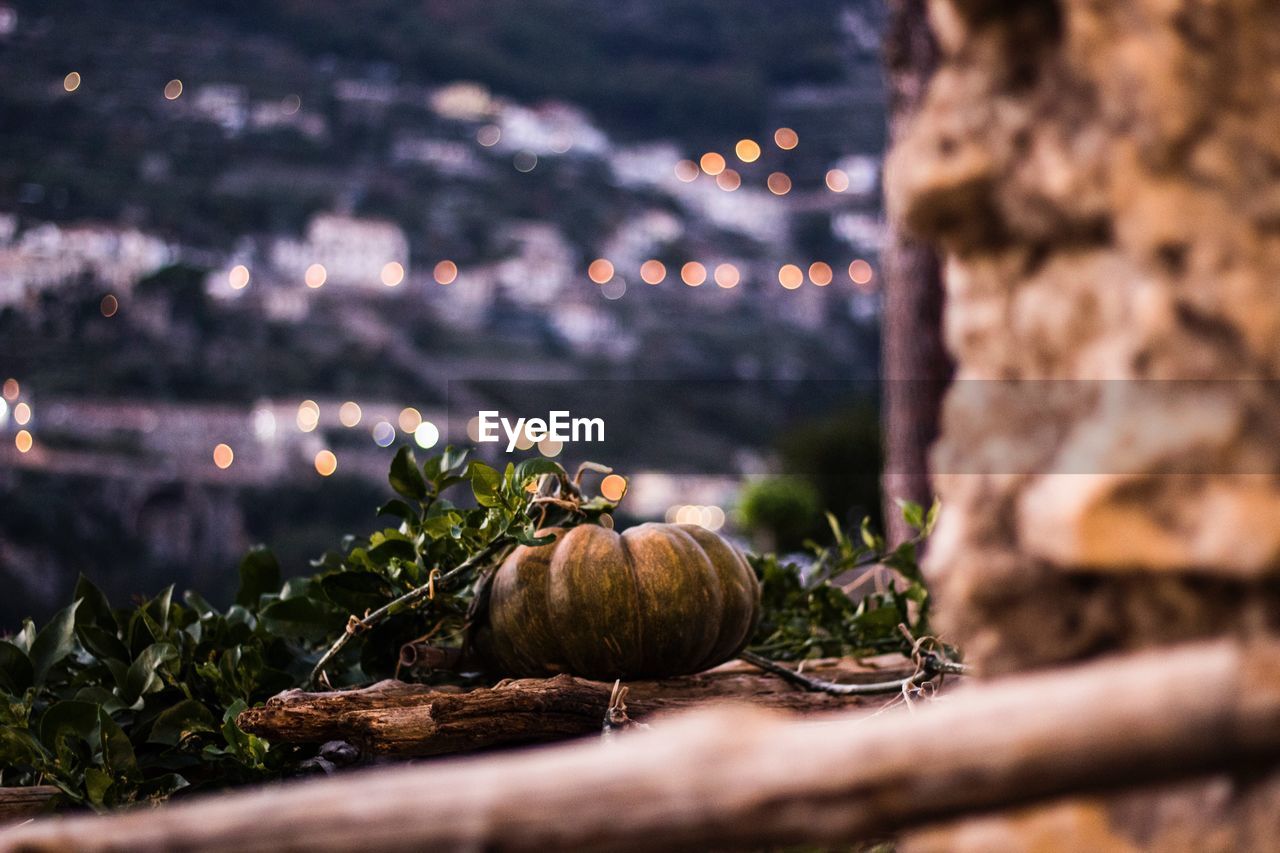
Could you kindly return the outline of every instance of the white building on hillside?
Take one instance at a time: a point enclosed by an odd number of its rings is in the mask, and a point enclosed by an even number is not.
[[[313,265],[318,264],[324,268],[323,287],[358,288],[379,291],[389,290],[383,281],[383,272],[388,264],[399,264],[407,273],[409,262],[409,245],[403,230],[391,221],[365,219],[331,213],[315,215],[310,222],[304,240],[276,239],[270,253],[272,266],[282,275],[302,282]]]

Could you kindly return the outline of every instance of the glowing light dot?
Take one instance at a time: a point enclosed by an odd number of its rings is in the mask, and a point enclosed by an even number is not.
[[[620,299],[626,293],[626,283],[621,277],[616,277],[600,287],[602,295],[607,299],[612,300]]]
[[[345,427],[352,428],[358,425],[362,418],[362,411],[360,406],[354,401],[348,401],[343,403],[339,409],[339,421]]]
[[[383,284],[389,287],[394,287],[400,284],[404,280],[405,272],[403,265],[395,261],[391,261],[383,266],[381,272],[381,280]]]
[[[761,149],[759,144],[753,140],[749,139],[742,139],[737,142],[735,146],[735,152],[740,161],[747,163],[755,162],[761,156]]]
[[[855,259],[850,265],[848,271],[850,278],[856,286],[865,286],[870,284],[873,278],[873,270],[871,266],[867,261],[860,259]]]
[[[304,280],[307,287],[314,289],[323,286],[327,279],[327,272],[324,266],[318,263],[314,263],[307,268],[304,276]]]
[[[70,93],[76,91],[81,84],[82,79],[79,72],[72,71],[64,77],[63,85],[66,92]]]
[[[737,190],[741,184],[741,178],[738,172],[732,169],[727,169],[716,176],[716,183],[722,190],[729,191]]]
[[[563,443],[559,441],[549,438],[545,438],[538,443],[537,447],[540,454],[546,457],[554,457],[559,455],[563,449]]]
[[[709,175],[714,176],[720,174],[725,168],[726,162],[723,156],[715,152],[706,152],[700,159],[699,164],[703,172]]]
[[[318,405],[313,401],[309,400],[305,400],[300,404],[296,417],[296,423],[299,430],[303,432],[310,432],[316,429],[318,425],[320,413]]]
[[[402,432],[407,433],[413,433],[423,421],[421,413],[416,408],[410,407],[406,407],[399,413],[398,420],[398,424]]]
[[[830,265],[824,262],[815,262],[809,266],[808,273],[810,281],[815,285],[822,287],[829,285],[833,279],[833,273]]]
[[[32,410],[29,404],[25,402],[21,402],[13,407],[13,419],[18,425],[22,426],[26,425],[30,422],[32,415]]]
[[[692,287],[698,286],[705,282],[707,275],[705,266],[698,262],[688,262],[681,267],[681,277],[684,283]]]
[[[436,264],[433,270],[433,276],[436,282],[442,285],[448,285],[455,281],[458,275],[458,267],[453,261],[447,260],[442,260]]]
[[[417,445],[424,449],[429,449],[433,447],[438,443],[440,436],[439,430],[434,424],[429,421],[422,421],[413,432],[414,439]]]
[[[10,402],[16,400],[20,393],[20,386],[17,380],[13,378],[8,378],[3,385],[3,397]]]
[[[169,100],[176,100],[183,92],[183,85],[180,79],[173,79],[167,83],[164,89],[164,97]]]
[[[784,288],[791,290],[798,288],[802,285],[804,277],[803,271],[797,266],[793,264],[785,264],[780,269],[778,275],[779,281]]]
[[[336,471],[337,465],[337,459],[334,453],[326,449],[318,452],[314,459],[314,465],[316,470],[321,476],[326,477],[330,476]]]
[[[513,165],[516,170],[522,173],[526,173],[530,172],[536,167],[538,160],[537,156],[533,152],[525,151],[520,151],[515,154],[513,158]]]
[[[243,289],[249,283],[250,277],[250,272],[246,266],[242,265],[236,265],[228,272],[228,280],[231,288],[237,290]]]
[[[733,264],[727,263],[718,265],[715,269],[714,276],[716,284],[720,287],[726,289],[730,289],[736,286],[740,280],[740,274],[737,268]]]
[[[495,125],[490,124],[480,127],[476,134],[476,138],[479,144],[486,147],[491,147],[497,144],[501,138],[501,129]]]
[[[783,150],[790,150],[795,148],[798,144],[799,138],[797,133],[792,128],[783,127],[777,129],[774,134],[774,140],[776,145]]]
[[[116,296],[107,293],[100,302],[100,311],[103,316],[107,318],[113,317],[117,312],[119,308],[119,302]]]
[[[24,429],[15,434],[15,446],[20,453],[26,453],[31,450],[33,443],[33,438],[30,432]]]
[[[388,421],[380,421],[372,428],[372,436],[375,443],[380,447],[388,447],[395,441],[395,429]]]
[[[614,267],[612,263],[606,259],[600,258],[591,262],[588,268],[588,276],[595,284],[603,284],[611,280],[614,275]]]
[[[774,172],[769,175],[766,182],[769,190],[774,194],[780,196],[787,194],[792,189],[792,183],[790,178],[785,173],[779,172]]]
[[[282,104],[283,110],[286,115],[294,115],[299,112],[301,105],[301,98],[296,94],[289,94],[282,99]]]
[[[231,447],[224,443],[220,443],[213,449],[213,460],[215,465],[220,469],[226,469],[231,466],[234,460],[234,453]]]
[[[846,191],[850,185],[850,180],[846,172],[840,169],[831,169],[826,173],[825,182],[828,188],[833,192],[842,193]]]
[[[625,477],[617,474],[609,474],[602,480],[600,488],[601,495],[611,502],[618,502],[625,494],[627,490],[627,481]]]
[[[713,531],[721,529],[724,525],[726,518],[724,510],[717,506],[709,506],[704,508],[704,526]]]
[[[690,160],[680,160],[675,167],[675,175],[680,181],[688,183],[696,180],[699,174],[699,168],[697,164]]]
[[[642,280],[646,283],[652,285],[656,285],[662,282],[666,276],[666,266],[656,259],[651,259],[644,262],[640,268],[640,275]]]

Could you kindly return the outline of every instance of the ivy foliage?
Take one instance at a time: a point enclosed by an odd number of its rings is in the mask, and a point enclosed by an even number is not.
[[[451,448],[419,464],[409,448],[400,449],[391,467],[389,481],[397,496],[377,510],[389,524],[365,538],[345,537],[340,548],[313,562],[314,574],[283,580],[280,567],[268,549],[255,547],[242,561],[236,601],[223,611],[191,591],[177,598],[172,587],[132,607],[114,607],[87,578],[80,577],[72,603],[39,629],[29,620],[15,636],[0,640],[0,786],[55,784],[69,802],[103,809],[162,799],[180,789],[220,787],[279,776],[300,758],[295,748],[270,744],[236,727],[239,712],[283,690],[307,685],[313,666],[352,617],[384,606],[479,554],[501,555],[504,547],[539,542],[537,528],[553,521],[563,525],[599,520],[615,506],[606,500],[574,501],[568,514],[536,484],[551,481],[574,490],[562,466],[538,457],[497,470]],[[474,583],[484,566],[431,597],[430,606],[405,606],[354,637],[325,667],[333,684],[354,684],[392,675],[401,644],[432,630],[439,644],[460,643]],[[465,507],[444,495],[470,486]]]
[[[874,531],[866,518],[855,535],[844,530],[830,513],[826,516],[833,535],[833,545],[821,547],[811,541],[805,544],[814,560],[806,568],[770,554],[748,556],[762,584],[762,618],[750,647],[759,654],[779,660],[798,660],[812,657],[863,656],[896,652],[911,653],[912,638],[929,637],[929,593],[917,561],[918,546],[933,530],[940,506],[937,502],[927,509],[912,501],[898,501],[903,518],[915,535],[891,549],[882,535]]]
[[[161,800],[182,789],[207,789],[278,778],[306,760],[302,747],[268,743],[236,726],[239,713],[283,690],[311,685],[317,673],[337,687],[393,676],[402,644],[427,637],[437,646],[461,646],[477,590],[511,547],[550,541],[538,532],[551,525],[610,524],[614,504],[600,497],[587,500],[560,464],[537,457],[496,470],[451,447],[419,464],[409,448],[400,449],[388,475],[396,496],[377,510],[385,526],[366,537],[344,537],[340,548],[313,561],[311,575],[286,579],[270,550],[255,547],[240,563],[240,586],[232,605],[220,610],[193,591],[176,598],[172,586],[153,598],[117,608],[85,577],[79,578],[72,603],[39,628],[29,620],[11,637],[0,639],[0,786],[53,784],[68,803],[102,810]],[[938,511],[905,502],[901,509],[917,535],[891,551],[867,523],[852,537],[830,518],[835,543],[823,549],[809,543],[815,559],[807,571],[769,555],[751,557],[763,585],[763,618],[752,648],[781,659],[903,650],[902,624],[917,636],[927,632],[928,595],[916,565],[916,546],[931,530]],[[898,579],[861,597],[848,596],[838,583],[874,562],[894,569]]]

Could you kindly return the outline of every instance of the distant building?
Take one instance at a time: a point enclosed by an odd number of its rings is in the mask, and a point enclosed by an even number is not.
[[[18,23],[18,14],[16,9],[8,5],[0,5],[0,37],[6,37],[11,35],[16,31]]]
[[[670,212],[659,209],[651,209],[627,220],[619,226],[602,247],[601,254],[612,262],[617,270],[637,270],[644,261],[654,256],[664,246],[680,238],[684,233],[684,223]]]
[[[399,163],[415,163],[428,166],[445,175],[456,177],[476,177],[484,174],[485,169],[475,154],[475,146],[454,140],[415,136],[402,136],[394,141],[392,148],[392,161]]]
[[[591,123],[586,113],[571,105],[559,102],[550,102],[533,108],[503,102],[498,112],[497,123],[501,132],[497,147],[511,151],[528,151],[540,156],[567,153],[571,151],[581,154],[601,155],[609,149],[608,137]]]
[[[523,222],[507,227],[500,238],[514,249],[514,254],[494,265],[495,275],[504,296],[517,305],[530,306],[547,306],[554,302],[569,284],[574,274],[574,251],[554,225],[540,222]]]
[[[7,245],[0,249],[0,305],[19,303],[30,293],[58,285],[87,274],[104,285],[121,293],[128,292],[137,280],[173,262],[175,255],[174,249],[162,240],[134,229],[95,224],[63,226],[52,223],[44,223],[28,229],[14,240],[11,231]]]
[[[191,109],[199,116],[222,127],[228,133],[234,135],[243,131],[247,123],[248,111],[246,94],[243,87],[224,83],[216,83],[199,86],[192,95],[190,102]]]
[[[304,240],[276,239],[270,250],[271,264],[280,275],[302,282],[310,268],[317,263],[324,268],[324,286],[382,291],[388,290],[381,278],[384,267],[390,263],[399,263],[407,272],[409,264],[409,245],[403,230],[391,221],[359,218],[331,213],[315,215],[310,222]]]
[[[496,112],[498,105],[487,87],[481,83],[469,81],[459,81],[439,87],[429,95],[428,102],[432,110],[443,118],[462,121],[477,121],[489,118]]]

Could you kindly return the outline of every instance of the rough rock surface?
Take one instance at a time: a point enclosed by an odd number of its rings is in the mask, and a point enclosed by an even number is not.
[[[891,155],[887,179],[891,216],[946,251],[944,333],[958,366],[932,459],[944,511],[927,561],[943,630],[986,672],[1013,672],[1103,653],[1214,634],[1280,632],[1280,183],[1280,2],[1258,0],[931,0],[930,16],[943,56],[915,125]],[[1280,826],[1280,775],[1272,768],[1165,789],[1064,802],[964,822],[907,839],[908,850],[1165,849],[1217,851],[1273,849]]]
[[[1013,671],[1117,649],[1230,631],[1277,630],[1280,606],[1280,320],[1280,5],[1271,0],[933,0],[929,14],[943,54],[922,110],[889,162],[889,210],[905,227],[938,243],[947,252],[945,338],[959,365],[932,460],[945,510],[928,562],[950,633],[986,671]]]

